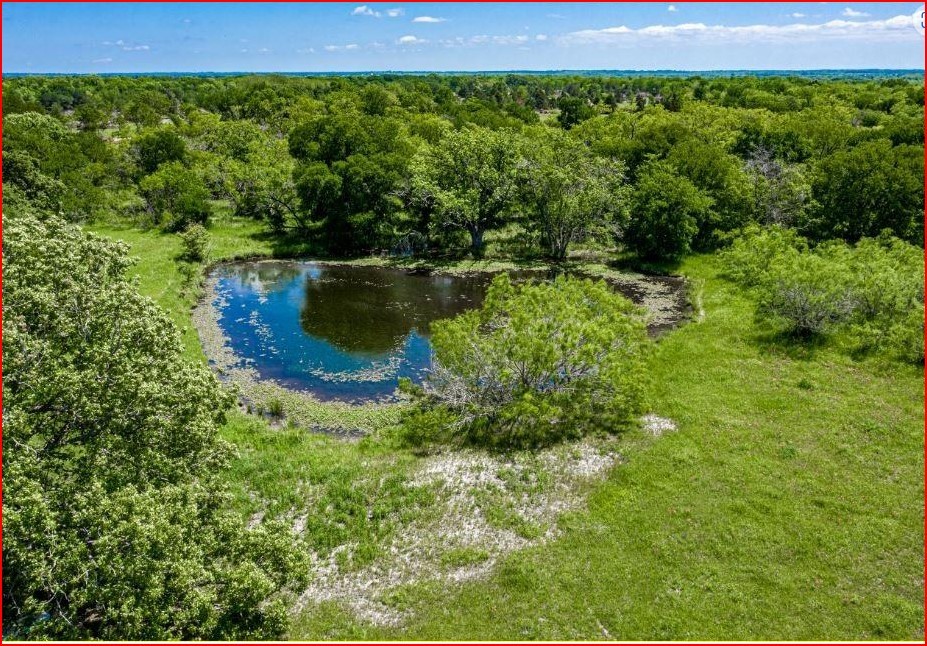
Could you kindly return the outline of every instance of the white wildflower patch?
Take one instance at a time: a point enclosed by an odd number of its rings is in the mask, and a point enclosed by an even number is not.
[[[349,561],[351,546],[340,547],[339,553],[317,562],[312,583],[301,597],[297,609],[312,603],[338,601],[362,620],[378,625],[397,625],[412,611],[388,604],[389,592],[401,586],[430,582],[454,584],[485,577],[503,555],[547,542],[558,535],[557,521],[560,514],[580,508],[590,484],[602,479],[618,459],[617,455],[588,441],[552,448],[536,454],[525,452],[502,458],[473,451],[455,451],[428,458],[406,484],[410,487],[430,487],[439,497],[435,512],[407,526],[384,548],[382,557],[367,567],[355,569],[338,565]]]
[[[668,432],[676,432],[677,426],[673,420],[657,416],[652,414],[649,414],[642,417],[641,420],[644,430],[653,436],[658,437]]]

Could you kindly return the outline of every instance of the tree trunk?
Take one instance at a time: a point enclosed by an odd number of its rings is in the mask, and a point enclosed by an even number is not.
[[[472,227],[469,231],[471,238],[471,253],[476,258],[482,258],[484,251],[484,239],[483,241],[484,231],[480,228]]]

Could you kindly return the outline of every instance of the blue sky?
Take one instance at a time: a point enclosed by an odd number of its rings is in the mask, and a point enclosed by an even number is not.
[[[454,70],[565,69],[694,69],[924,68],[924,39],[915,29],[911,17],[920,3],[596,3],[365,3],[296,4],[219,3],[3,4],[3,72],[117,72]]]

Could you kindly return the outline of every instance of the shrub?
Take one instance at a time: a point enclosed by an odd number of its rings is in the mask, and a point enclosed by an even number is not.
[[[559,277],[555,282],[514,286],[504,274],[493,281],[482,308],[432,325],[433,368],[420,393],[420,407],[406,419],[407,435],[423,442],[442,437],[499,448],[536,447],[597,431],[617,431],[641,411],[644,388],[643,360],[648,344],[645,327],[638,307],[600,282]]]
[[[725,276],[751,289],[758,298],[759,312],[785,322],[788,330],[800,336],[811,336],[844,327],[856,352],[882,350],[897,358],[918,362],[923,358],[924,267],[922,249],[898,239],[885,232],[877,238],[864,239],[852,247],[840,241],[831,241],[810,249],[806,240],[791,230],[779,227],[764,229],[748,228],[722,255]]]
[[[208,258],[210,245],[208,232],[204,226],[198,223],[192,223],[181,234],[181,240],[183,248],[182,258],[191,262],[204,262]]]
[[[806,240],[798,235],[794,230],[779,226],[764,228],[754,224],[743,231],[741,235],[721,254],[725,276],[744,286],[753,287],[759,284],[766,276],[772,259],[780,257],[790,250],[806,251],[808,247]]]
[[[833,327],[849,320],[854,308],[854,302],[846,274],[846,268],[815,254],[803,254],[791,249],[776,258],[767,276],[758,289],[758,312],[784,322],[789,332],[801,337],[810,337],[831,331]]]

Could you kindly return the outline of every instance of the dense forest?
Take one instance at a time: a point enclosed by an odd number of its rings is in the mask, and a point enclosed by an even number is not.
[[[465,246],[481,255],[486,232],[511,227],[523,252],[562,258],[571,242],[593,240],[605,245],[617,243],[651,258],[669,258],[722,245],[730,233],[751,223],[788,225],[813,241],[841,239],[851,243],[886,232],[918,245],[922,239],[923,93],[920,83],[904,79],[858,82],[778,78],[630,79],[518,76],[307,78],[259,76],[222,78],[24,77],[4,83],[4,171],[7,204],[31,203],[78,223],[121,216],[175,231],[210,220],[210,200],[227,200],[236,214],[265,219],[276,232],[312,239],[327,253],[352,255],[379,252],[453,253]]]
[[[236,450],[220,433],[233,399],[204,364],[189,360],[173,322],[136,288],[126,247],[85,231],[95,226],[117,226],[179,237],[194,290],[207,263],[213,224],[224,217],[254,222],[276,254],[334,258],[505,259],[563,265],[594,252],[623,267],[672,273],[688,258],[711,255],[723,275],[775,329],[774,342],[803,353],[822,347],[887,368],[923,363],[924,78],[678,77],[611,77],[513,74],[333,77],[245,76],[24,76],[3,81],[3,335],[4,505],[3,632],[12,638],[274,638],[288,633],[287,610],[312,566],[281,521],[249,528],[232,512],[223,473]],[[625,428],[643,412],[648,341],[629,304],[595,283],[560,280],[526,289],[497,281],[484,311],[437,327],[434,347],[446,371],[426,390],[410,388],[413,407],[389,441],[415,448],[456,443],[505,449],[546,446],[606,427]],[[501,403],[480,392],[459,404],[462,383],[489,390],[463,346],[480,347],[483,365],[514,347],[531,360],[560,366],[538,374],[533,400],[520,390]],[[537,342],[560,330],[627,353],[582,369],[594,375],[580,395],[553,382],[565,363]]]

